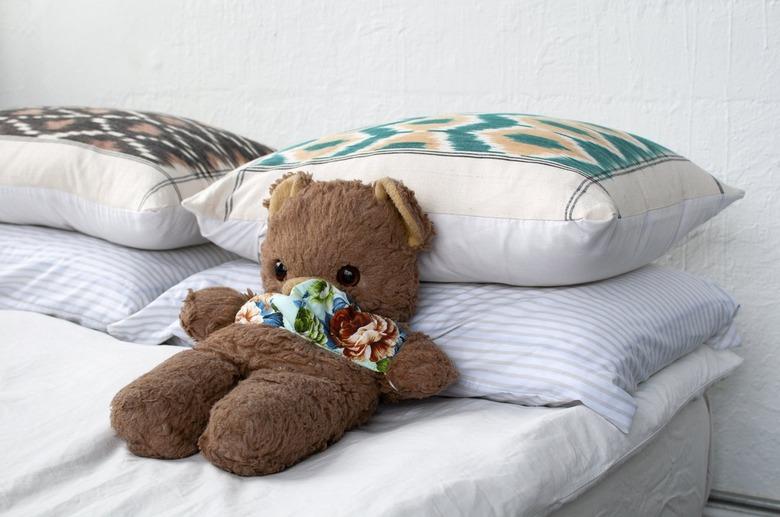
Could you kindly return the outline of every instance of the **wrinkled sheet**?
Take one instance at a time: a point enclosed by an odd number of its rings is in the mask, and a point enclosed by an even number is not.
[[[109,426],[109,403],[118,389],[180,349],[176,347],[150,347],[121,342],[107,335],[43,315],[0,310],[0,514],[9,515],[179,515],[190,512],[202,514],[444,516],[545,515],[587,490],[611,469],[639,450],[685,405],[715,380],[726,375],[742,361],[734,353],[703,347],[656,374],[637,391],[638,411],[630,433],[624,434],[583,406],[560,408],[533,408],[478,399],[438,399],[382,407],[370,424],[352,431],[330,448],[281,473],[267,477],[241,478],[216,469],[198,455],[172,462],[133,457]]]
[[[552,513],[549,517],[602,517],[625,516],[637,517],[680,516],[695,516],[700,515],[709,495],[708,477],[711,440],[711,420],[708,406],[703,397],[699,397],[682,408],[674,418],[650,441],[636,454],[632,456],[624,463],[618,465],[581,495]]]

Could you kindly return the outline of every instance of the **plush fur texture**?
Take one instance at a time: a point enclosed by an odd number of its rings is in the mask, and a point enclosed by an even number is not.
[[[194,348],[177,354],[122,389],[112,401],[111,426],[136,455],[158,458],[181,458],[199,451],[216,466],[243,476],[275,473],[327,447],[350,429],[366,422],[374,413],[381,398],[387,401],[424,398],[437,394],[457,379],[453,365],[426,335],[413,331],[384,376],[320,348],[285,329],[259,325],[234,324],[235,313],[253,293],[242,294],[228,288],[212,288],[189,293],[181,312],[182,327],[198,342]],[[402,324],[414,313],[418,289],[417,254],[433,237],[433,227],[414,199],[414,194],[400,183],[385,179],[380,186],[370,186],[354,181],[314,182],[307,174],[297,173],[285,177],[271,188],[268,234],[261,248],[261,274],[267,292],[286,292],[299,280],[318,276],[344,289],[364,310],[386,316]],[[360,281],[354,286],[339,285],[337,271],[348,264],[360,270]],[[287,278],[277,280],[274,267],[278,259],[287,267]]]

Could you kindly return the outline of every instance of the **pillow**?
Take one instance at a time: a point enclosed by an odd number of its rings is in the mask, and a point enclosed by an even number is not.
[[[298,169],[312,173],[315,179],[358,179],[368,182],[387,176],[401,180],[412,189],[438,230],[432,251],[420,257],[420,272],[422,280],[448,282],[492,282],[516,285],[563,285],[599,280],[635,269],[658,258],[691,230],[743,195],[741,191],[728,187],[686,159],[664,147],[642,137],[588,123],[519,114],[460,114],[408,119],[308,141],[255,160],[183,202],[197,217],[202,233],[212,241],[247,258],[257,260],[258,238],[263,239],[266,211],[260,203],[279,176]]]
[[[161,114],[108,109],[47,107],[0,111],[0,222],[42,225],[65,229],[73,229],[120,244],[145,249],[169,249],[205,242],[192,215],[180,206],[181,200],[203,189],[237,166],[270,152],[269,148],[240,136],[187,119]]]
[[[126,248],[78,233],[41,227],[0,224],[0,309],[11,309],[38,312],[69,320],[93,329],[104,330],[108,324],[126,317],[138,311],[176,283],[197,272],[236,258],[233,254],[211,244],[166,251],[145,251]]]
[[[250,288],[257,293],[262,292],[258,264],[244,259],[237,259],[214,267],[195,274],[185,279],[167,291],[138,312],[107,326],[107,332],[116,338],[140,344],[157,345],[175,337],[174,344],[190,345],[192,341],[179,325],[179,312],[189,290],[197,290],[217,286],[229,286],[243,292]]]
[[[683,272],[651,266],[597,283],[559,288],[525,288],[486,284],[421,284],[417,313],[410,324],[413,329],[429,334],[454,362],[461,377],[444,395],[462,397],[479,397],[527,405],[560,405],[580,401],[627,433],[637,406],[630,394],[651,375],[706,342],[719,350],[740,344],[732,320],[738,307],[730,296],[714,284]],[[220,285],[262,292],[257,265],[245,259],[221,265],[197,274],[178,284],[138,313],[107,328],[117,338],[144,343],[160,343],[173,336],[192,343],[178,324],[178,313],[188,290]]]

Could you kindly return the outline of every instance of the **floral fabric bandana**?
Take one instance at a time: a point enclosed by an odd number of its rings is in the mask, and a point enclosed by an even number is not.
[[[270,293],[255,296],[245,303],[236,315],[235,322],[242,324],[264,324],[276,327],[283,327],[325,349],[345,357],[361,366],[383,373],[387,371],[391,358],[399,352],[406,338],[405,334],[392,319],[361,311],[357,305],[350,302],[347,294],[322,279],[310,279],[295,286],[289,295]]]

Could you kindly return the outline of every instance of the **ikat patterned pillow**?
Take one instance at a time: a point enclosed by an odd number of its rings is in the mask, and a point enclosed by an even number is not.
[[[209,239],[245,257],[256,259],[267,213],[259,201],[265,197],[271,184],[287,172],[301,170],[311,173],[316,180],[357,179],[370,182],[386,176],[401,180],[413,190],[438,231],[431,251],[420,256],[421,280],[448,282],[490,282],[529,286],[574,284],[598,280],[636,269],[660,257],[695,227],[709,219],[743,195],[668,148],[641,136],[594,124],[542,116],[507,113],[420,116],[336,134],[295,145],[250,162],[183,203],[197,216],[202,233]]]
[[[161,114],[98,108],[43,107],[0,111],[0,222],[41,225],[75,230],[124,245],[149,249],[169,249],[203,242],[194,217],[181,207],[181,201],[210,185],[238,166],[272,152],[268,147],[235,134],[184,118]]]

